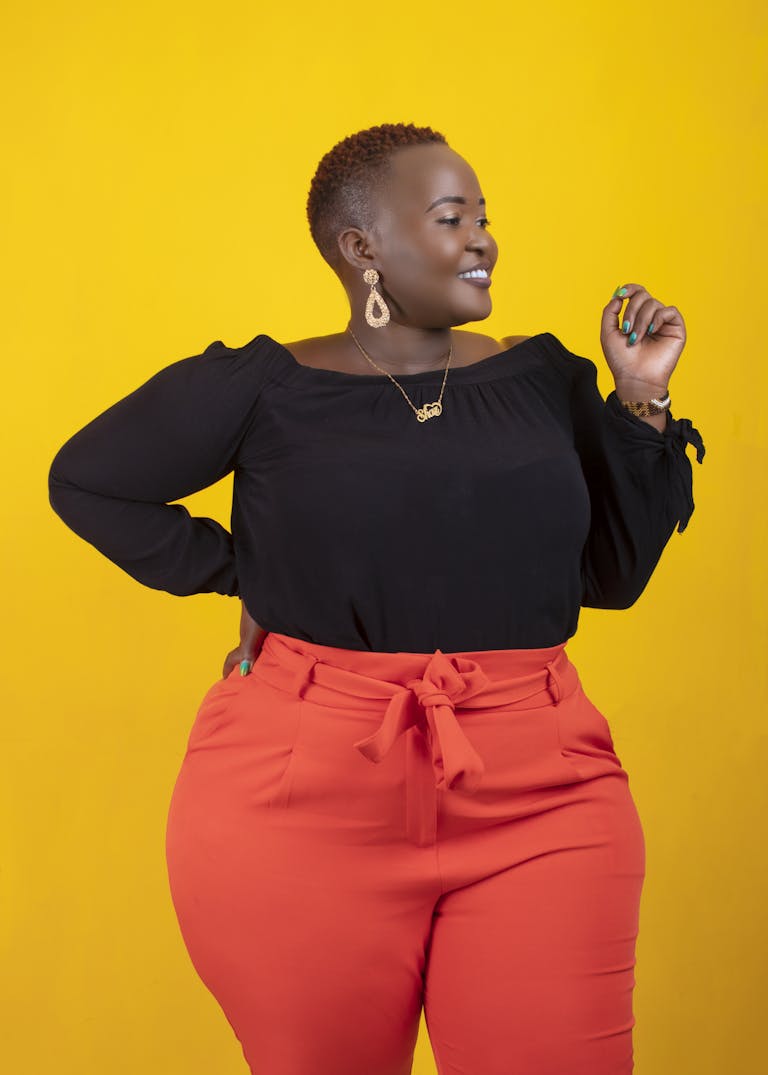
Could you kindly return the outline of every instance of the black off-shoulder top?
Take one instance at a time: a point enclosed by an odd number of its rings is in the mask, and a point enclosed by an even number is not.
[[[706,448],[690,420],[668,417],[664,433],[623,409],[614,391],[601,398],[594,361],[570,352],[554,334],[543,331],[508,350],[449,371],[440,415],[421,423],[386,374],[352,374],[303,366],[277,341],[263,333],[238,348],[215,340],[203,352],[169,364],[72,435],[57,452],[49,469],[49,503],[68,527],[141,584],[181,596],[207,592],[240,597],[259,626],[313,642],[358,650],[420,652],[549,647],[576,633],[580,607],[626,609],[640,597],[675,527],[682,533],[694,509],[689,442],[700,464]],[[230,529],[210,517],[193,517],[179,500],[220,480],[234,471]],[[416,407],[438,398],[443,369],[397,377]]]

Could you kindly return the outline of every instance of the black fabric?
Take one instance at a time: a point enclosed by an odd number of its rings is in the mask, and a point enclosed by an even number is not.
[[[366,650],[422,652],[545,647],[565,641],[576,632],[580,606],[622,609],[639,599],[675,527],[682,533],[694,509],[687,443],[693,443],[700,464],[706,449],[690,421],[669,416],[664,434],[623,408],[613,391],[603,400],[593,360],[573,354],[547,331],[476,364],[449,369],[441,415],[421,423],[386,374],[358,375],[304,367],[280,344],[264,333],[236,349],[215,341],[203,352],[168,365],[71,436],[54,457],[49,474],[49,504],[69,527],[141,584],[181,596],[209,591],[242,598],[252,617],[264,628],[325,645]],[[230,531],[214,519],[195,517],[175,502],[235,471]],[[416,407],[438,398],[444,370],[397,377]]]

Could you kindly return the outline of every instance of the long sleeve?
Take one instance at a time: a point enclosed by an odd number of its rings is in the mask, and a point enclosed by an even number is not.
[[[233,469],[257,399],[262,367],[258,355],[244,348],[230,349],[218,340],[200,354],[171,363],[68,439],[55,455],[48,476],[49,504],[68,527],[137,581],[149,587],[182,596],[210,591],[234,597],[239,591],[232,534],[214,519],[192,516],[183,505],[168,503],[214,484]]]
[[[604,401],[597,386],[597,367],[591,360],[577,356],[579,363],[572,386],[572,410],[575,440],[591,501],[591,525],[581,558],[582,606],[609,609],[629,608],[643,592],[676,525],[682,534],[694,510],[691,463],[686,453],[686,443],[695,445],[697,462],[701,463],[706,451],[700,435],[687,418],[675,420],[668,409],[666,429],[663,433],[626,410],[613,389]]]

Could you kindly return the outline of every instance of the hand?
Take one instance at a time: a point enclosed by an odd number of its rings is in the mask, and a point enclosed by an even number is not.
[[[227,678],[231,673],[244,659],[252,664],[261,648],[268,631],[257,624],[251,617],[246,608],[245,604],[241,602],[240,639],[240,644],[228,653],[225,659],[223,673],[223,678]],[[250,665],[247,673],[250,674]]]
[[[686,342],[686,330],[682,316],[676,306],[665,306],[640,285],[629,283],[623,289],[625,296],[615,294],[603,309],[600,338],[603,351],[616,383],[617,394],[621,399],[638,400],[662,397],[667,390],[670,378]],[[623,300],[629,297],[624,313],[620,315]],[[629,344],[632,333],[636,333],[636,342]],[[653,324],[653,333],[648,336],[646,329]],[[628,320],[629,326],[626,332],[622,331]]]

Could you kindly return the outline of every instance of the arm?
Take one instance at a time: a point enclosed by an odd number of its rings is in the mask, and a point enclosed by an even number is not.
[[[694,509],[692,490],[692,466],[686,454],[686,443],[695,444],[697,461],[702,462],[705,450],[701,437],[688,419],[674,420],[670,412],[652,419],[638,418],[622,407],[615,389],[603,400],[597,385],[597,368],[591,360],[579,357],[574,376],[571,401],[575,443],[590,496],[592,520],[582,555],[582,606],[617,609],[630,607],[641,595],[675,527],[683,532]]]
[[[241,600],[240,635],[240,644],[226,655],[223,668],[223,678],[227,678],[234,670],[236,665],[240,665],[240,675],[250,674],[251,668],[261,649],[265,638],[269,632],[254,621],[248,612],[245,604]]]
[[[191,516],[183,505],[168,503],[209,486],[233,470],[258,397],[260,365],[258,355],[243,349],[228,349],[218,340],[201,354],[172,363],[101,414],[67,440],[54,457],[48,476],[49,504],[67,526],[141,584],[181,596],[210,591],[233,596],[239,593],[232,534],[214,519]]]

